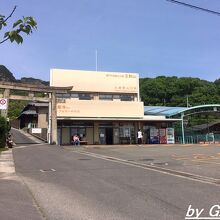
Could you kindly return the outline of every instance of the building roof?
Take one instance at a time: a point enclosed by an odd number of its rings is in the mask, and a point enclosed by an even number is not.
[[[23,115],[37,115],[37,114],[36,110],[27,110],[25,111],[24,111],[20,114]],[[19,117],[20,117],[20,116],[19,115]]]
[[[169,117],[174,116],[187,111],[194,111],[199,109],[201,112],[202,110],[200,109],[206,110],[206,111],[212,109],[212,111],[220,111],[220,104],[209,104],[207,105],[202,105],[190,107],[176,107],[158,106],[144,106],[144,115],[151,115],[164,116]]]
[[[174,107],[158,106],[144,106],[144,115],[149,115],[166,116],[170,116],[175,115],[179,113],[188,109],[189,108],[183,107]]]
[[[214,121],[216,122],[213,122],[209,123],[211,122],[208,123],[197,125],[192,126],[192,129],[196,131],[199,130],[203,130],[211,127],[215,125],[220,124],[220,121]]]
[[[48,107],[49,105],[49,103],[47,102],[29,102],[28,105],[30,106],[43,107]]]

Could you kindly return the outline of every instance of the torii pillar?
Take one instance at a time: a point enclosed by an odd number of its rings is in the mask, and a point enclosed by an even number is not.
[[[57,144],[57,117],[56,102],[56,92],[52,92],[51,95],[51,129],[52,137],[51,137],[52,139],[51,142],[52,140],[51,144]]]

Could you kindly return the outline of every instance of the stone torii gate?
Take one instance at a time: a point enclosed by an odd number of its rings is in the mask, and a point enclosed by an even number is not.
[[[0,90],[2,90],[2,94],[0,91],[0,98],[5,98],[9,100],[19,100],[34,101],[45,102],[49,102],[49,129],[48,127],[49,133],[49,143],[53,144],[57,144],[57,121],[56,100],[56,93],[63,94],[69,93],[72,89],[72,86],[68,87],[62,87],[42,86],[29,84],[19,83],[0,81]],[[25,91],[28,95],[25,96],[21,95],[15,95],[10,92],[14,90],[19,91]],[[8,109],[4,110],[1,110],[1,115],[7,119]],[[41,93],[46,95],[46,97],[38,97],[37,98],[36,93]]]

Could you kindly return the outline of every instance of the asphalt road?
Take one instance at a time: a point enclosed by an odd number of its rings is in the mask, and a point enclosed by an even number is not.
[[[213,205],[220,204],[220,182],[212,182],[211,176],[217,181],[219,177],[219,165],[215,164],[216,171],[212,173],[213,164],[201,163],[199,170],[194,162],[194,154],[198,154],[204,149],[202,154],[209,155],[218,154],[220,148],[214,147],[209,150],[201,147],[195,149],[179,147],[169,148],[166,147],[162,148],[153,147],[147,148],[138,147],[88,148],[79,148],[51,146],[47,145],[24,145],[13,149],[13,151],[17,174],[21,177],[31,193],[45,219],[58,220],[100,220],[138,220],[142,219],[151,220],[179,220],[185,219],[187,210],[190,204],[195,208],[204,209],[203,216],[207,216],[209,210]],[[189,176],[185,176],[180,173],[172,173],[171,170],[178,170],[190,173],[193,171],[193,175]],[[201,172],[203,165],[205,170],[210,171],[211,175]],[[197,179],[195,175],[199,175],[204,179]],[[176,160],[175,156],[179,156],[182,160]],[[188,154],[187,160],[182,156]],[[161,171],[159,168],[167,169]],[[188,159],[192,155],[192,160]],[[190,166],[189,171],[187,167]]]

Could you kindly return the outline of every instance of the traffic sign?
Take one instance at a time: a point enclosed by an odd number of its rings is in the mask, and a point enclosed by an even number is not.
[[[6,110],[8,106],[8,100],[4,98],[0,98],[0,109],[2,110]]]

